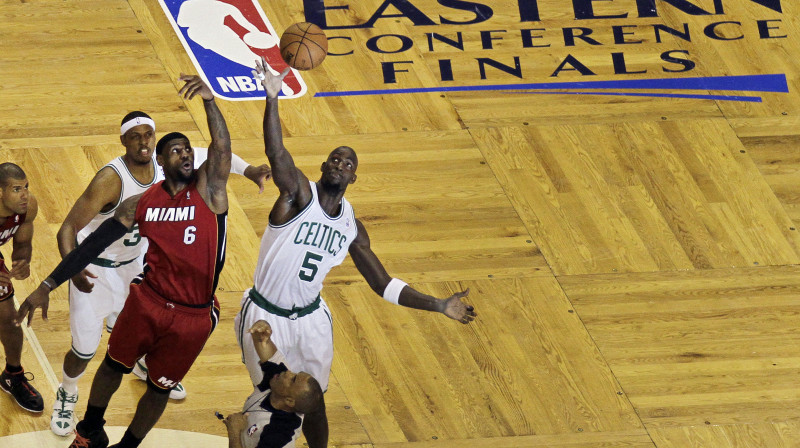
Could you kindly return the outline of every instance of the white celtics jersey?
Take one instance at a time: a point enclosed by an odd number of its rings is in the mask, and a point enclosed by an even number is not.
[[[78,243],[82,242],[88,235],[94,231],[106,220],[114,216],[115,211],[122,201],[132,196],[142,193],[148,188],[159,180],[158,169],[154,170],[154,177],[149,183],[143,184],[137,181],[127,168],[122,157],[118,157],[103,167],[111,167],[118,175],[122,183],[121,193],[114,207],[107,211],[98,214],[82,229],[77,234]],[[136,224],[124,237],[111,244],[98,258],[110,262],[122,263],[135,259],[141,255],[146,248],[146,244],[140,236]],[[155,167],[155,158],[152,159]]]
[[[312,199],[299,215],[289,222],[279,226],[270,224],[263,235],[254,280],[256,291],[273,304],[284,309],[307,306],[314,301],[322,289],[325,277],[332,268],[342,263],[347,254],[349,246],[355,238],[357,234],[354,212],[349,202],[342,198],[339,216],[331,217],[324,212],[319,203],[316,184],[311,182]]]

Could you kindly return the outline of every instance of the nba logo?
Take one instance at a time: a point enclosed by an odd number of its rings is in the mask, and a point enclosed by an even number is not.
[[[262,100],[266,97],[263,87],[252,74],[256,60],[263,57],[274,75],[280,73],[288,66],[280,55],[279,44],[280,35],[273,28],[257,0],[158,0],[200,75],[218,97],[230,100]],[[299,73],[293,69],[284,79],[281,96],[285,98],[296,98],[306,93],[307,89]]]

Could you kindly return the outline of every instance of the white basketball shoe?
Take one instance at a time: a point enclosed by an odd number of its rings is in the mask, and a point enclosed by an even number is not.
[[[50,425],[52,432],[59,436],[64,437],[73,433],[75,429],[74,414],[74,408],[78,400],[78,394],[68,394],[61,384],[59,386],[53,408]]]
[[[144,358],[140,358],[142,359],[137,360],[132,372],[135,375],[141,380],[146,381],[148,376],[148,369],[145,362]],[[178,400],[182,400],[186,398],[187,393],[184,387],[180,381],[177,385],[172,388],[169,394],[170,399]]]

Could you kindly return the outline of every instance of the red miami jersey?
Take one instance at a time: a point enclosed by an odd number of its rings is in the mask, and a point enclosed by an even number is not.
[[[11,216],[4,218],[0,218],[0,247],[11,240],[21,225],[25,222],[26,214],[12,214]],[[9,284],[5,285],[0,284],[0,302],[14,294],[13,285]],[[9,273],[9,271],[5,264],[2,254],[0,252],[0,272]]]
[[[210,210],[196,188],[196,179],[173,197],[165,190],[163,181],[151,186],[139,200],[135,216],[141,235],[150,241],[145,257],[144,276],[143,283],[149,286],[166,301],[192,306],[211,305],[225,258],[227,223],[227,212],[217,215]]]

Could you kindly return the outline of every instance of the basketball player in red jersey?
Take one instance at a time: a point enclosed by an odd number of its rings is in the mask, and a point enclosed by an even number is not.
[[[27,317],[29,326],[36,308],[41,307],[45,319],[50,291],[78,273],[107,246],[138,224],[140,234],[149,240],[144,271],[131,285],[129,296],[110,337],[106,356],[94,378],[84,419],[76,427],[76,437],[70,447],[103,448],[108,447],[108,438],[103,428],[105,411],[111,397],[120,385],[123,374],[131,372],[137,359],[146,354],[149,370],[146,392],[139,401],[134,418],[117,447],[136,447],[155,424],[166,407],[170,389],[181,380],[199,354],[218,321],[219,306],[214,294],[224,261],[228,202],[226,186],[231,164],[231,145],[226,123],[215,102],[211,89],[197,76],[181,75],[180,80],[186,82],[179,92],[188,100],[199,94],[203,100],[212,139],[207,160],[198,170],[194,169],[192,147],[187,137],[176,132],[165,135],[156,144],[157,162],[164,168],[165,180],[154,185],[142,194],[125,199],[115,213],[114,219],[107,220],[64,259],[20,307],[17,318],[18,325]]]
[[[6,266],[2,254],[0,254],[0,339],[5,351],[6,367],[0,375],[0,388],[11,395],[22,408],[32,412],[43,412],[43,400],[38,391],[29,384],[21,365],[21,355],[23,343],[22,330],[14,325],[16,314],[13,298],[14,290],[11,279],[23,280],[30,275],[30,263],[32,252],[33,222],[39,210],[33,194],[29,193],[27,177],[20,167],[12,163],[1,163],[0,168],[0,247],[9,241],[13,241],[13,249],[11,257],[11,271]]]

